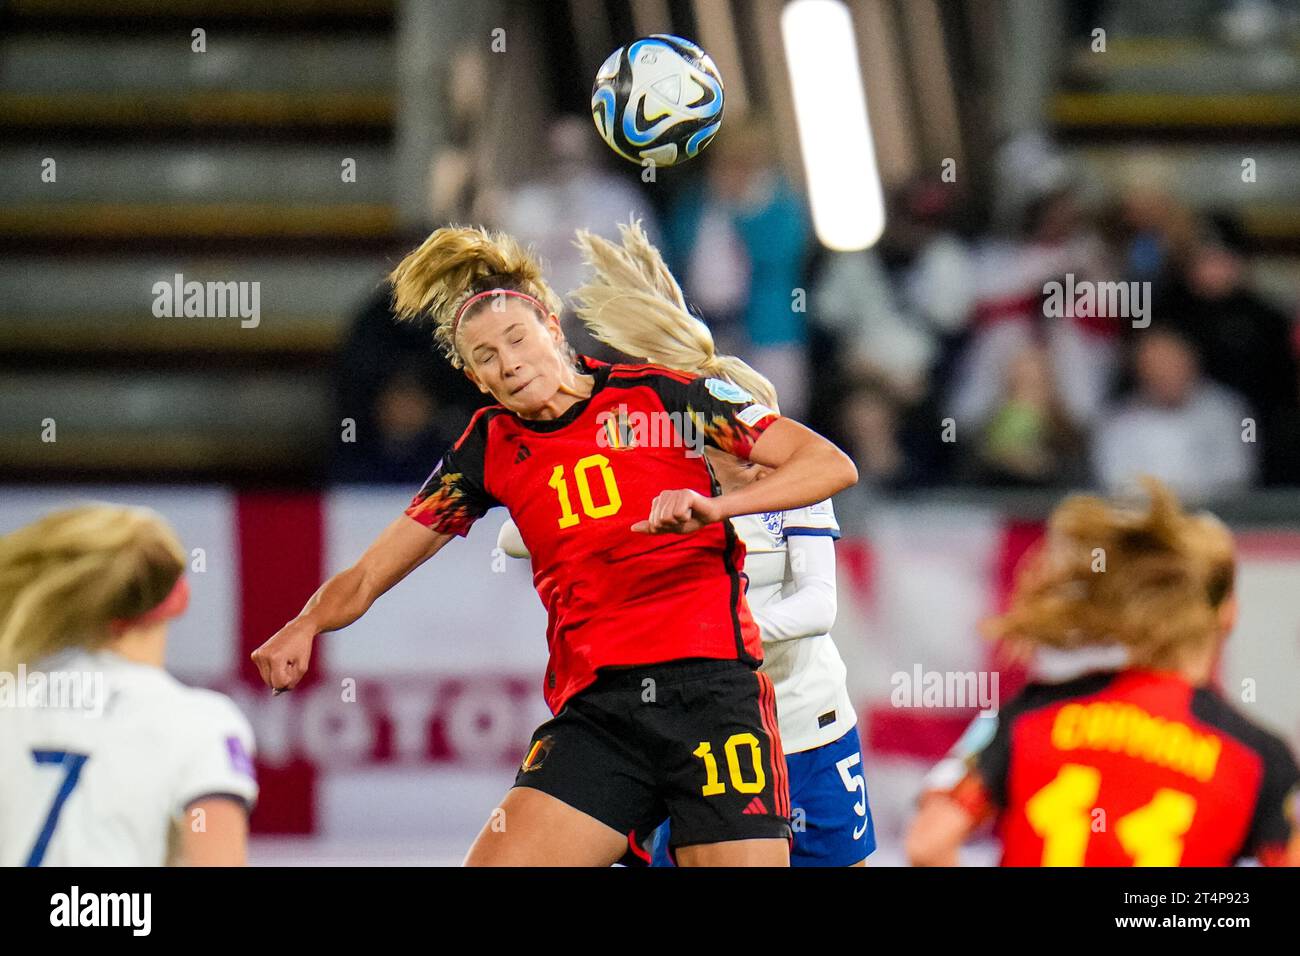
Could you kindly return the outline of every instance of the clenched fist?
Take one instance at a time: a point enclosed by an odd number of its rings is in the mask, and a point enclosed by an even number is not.
[[[306,673],[311,654],[312,644],[317,632],[307,621],[297,618],[287,624],[250,655],[257,668],[261,677],[276,693],[293,689]]]
[[[706,497],[688,488],[661,492],[653,500],[649,518],[631,525],[631,531],[653,534],[664,533],[690,533],[725,517],[718,498]]]

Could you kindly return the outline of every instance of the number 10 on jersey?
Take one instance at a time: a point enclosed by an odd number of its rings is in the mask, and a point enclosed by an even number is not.
[[[621,498],[609,459],[601,454],[592,454],[581,459],[574,465],[573,480],[576,485],[583,515],[596,519],[608,517],[621,510]],[[561,529],[569,528],[579,523],[580,515],[574,511],[569,488],[569,481],[563,465],[556,465],[548,485],[556,491],[561,513],[558,524]],[[592,495],[590,472],[597,469],[604,485],[606,504],[596,505]]]

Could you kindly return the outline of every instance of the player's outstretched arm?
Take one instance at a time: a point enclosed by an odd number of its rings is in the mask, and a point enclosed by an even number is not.
[[[1295,830],[1282,851],[1275,855],[1266,856],[1261,854],[1258,859],[1261,864],[1267,866],[1300,867],[1300,830]]]
[[[253,653],[252,657],[264,682],[277,691],[292,689],[306,672],[314,639],[318,634],[343,628],[360,618],[377,599],[441,549],[453,536],[435,532],[404,515],[390,524],[374,541],[355,564],[327,580],[309,600],[301,612]]]
[[[858,472],[851,458],[831,441],[792,419],[782,418],[772,423],[757,440],[749,456],[750,460],[773,469],[761,482],[754,482],[721,498],[727,499],[727,517],[790,510],[819,503],[852,486],[858,481]]]
[[[201,810],[204,825],[198,828],[188,825],[188,819],[179,827],[180,839],[178,863],[183,866],[245,866],[246,862],[249,824],[247,808],[237,802],[224,796],[212,796],[192,803],[187,809],[191,813]]]
[[[717,497],[706,497],[686,488],[662,492],[653,502],[650,517],[631,526],[633,531],[652,533],[690,533],[712,522],[741,515],[785,511],[816,504],[855,484],[858,479],[857,469],[850,457],[827,439],[793,420],[783,418],[771,423],[754,444],[748,459],[773,469],[764,479]]]
[[[963,805],[942,792],[932,792],[923,798],[919,812],[912,822],[905,839],[905,851],[911,866],[957,866],[959,849],[974,830],[978,822]]]

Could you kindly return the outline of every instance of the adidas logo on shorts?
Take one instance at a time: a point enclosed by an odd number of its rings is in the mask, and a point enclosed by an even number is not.
[[[741,813],[746,814],[754,814],[767,815],[768,811],[764,803],[759,797],[755,796]]]

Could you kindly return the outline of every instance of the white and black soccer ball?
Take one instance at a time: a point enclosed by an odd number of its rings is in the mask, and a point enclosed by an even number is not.
[[[723,114],[724,96],[722,80],[712,59],[696,44],[673,35],[657,34],[639,39],[613,52],[598,71],[592,94],[592,117],[603,140],[619,155],[641,165],[648,160],[659,166],[674,166],[698,155],[717,134]]]

